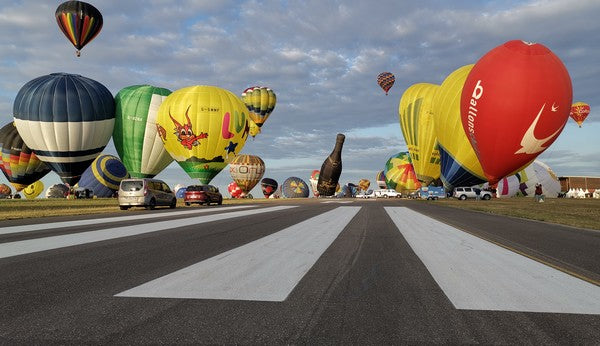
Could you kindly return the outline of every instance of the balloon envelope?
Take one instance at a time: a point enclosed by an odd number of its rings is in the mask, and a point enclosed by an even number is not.
[[[127,170],[121,161],[115,156],[106,154],[102,154],[95,159],[90,166],[84,171],[78,184],[79,187],[83,188],[87,188],[93,191],[94,195],[98,197],[105,198],[112,197],[119,188],[121,180],[129,177]]]
[[[278,185],[277,181],[271,178],[263,178],[261,181],[261,189],[265,198],[269,198],[277,189]]]
[[[499,46],[486,53],[475,65],[465,81],[461,98],[461,116],[464,130],[478,157],[488,181],[493,185],[502,178],[515,172],[532,161],[555,141],[568,119],[572,101],[572,88],[570,76],[566,68],[557,56],[548,48],[540,44],[514,40]]]
[[[0,198],[5,198],[9,197],[12,193],[12,189],[8,185],[4,184],[0,184]]]
[[[254,155],[240,154],[229,164],[230,168],[230,174],[232,178],[243,192],[244,194],[248,194],[258,183],[264,174],[265,168],[264,161],[259,157]]]
[[[589,104],[582,102],[576,102],[571,106],[570,115],[570,116],[578,125],[580,127],[589,114],[591,109],[590,108]]]
[[[243,197],[243,191],[240,189],[235,181],[232,181],[228,186],[228,191],[230,194],[232,198],[239,198]]]
[[[67,185],[58,183],[60,184],[55,184],[51,186],[46,190],[45,197],[48,198],[66,198],[69,192],[69,188]]]
[[[360,190],[365,191],[369,188],[370,184],[370,180],[364,178],[359,180],[358,186]]]
[[[39,180],[29,185],[22,190],[23,195],[28,199],[34,199],[41,194],[44,190],[44,185],[42,181]]]
[[[318,197],[319,195],[318,189],[317,188],[320,172],[319,170],[313,170],[309,179],[309,181],[313,194],[314,197]]]
[[[417,178],[412,165],[410,154],[407,152],[399,152],[397,155],[390,157],[386,163],[384,172],[386,179],[386,185],[395,190],[404,194],[407,194],[421,187],[419,180]]]
[[[296,177],[289,177],[283,182],[282,186],[282,193],[285,198],[307,198],[309,195],[309,188],[305,181],[300,178]]]
[[[378,75],[377,80],[378,85],[383,89],[387,96],[388,92],[394,84],[395,80],[395,77],[392,73],[388,72],[383,72]]]
[[[45,176],[51,169],[36,156],[33,152],[24,142],[18,132],[12,121],[0,129],[0,169],[7,179],[16,190],[18,192]]]
[[[276,104],[276,95],[270,88],[266,87],[255,86],[246,89],[241,96],[242,100],[249,110],[249,117],[256,125],[260,129],[253,129],[252,133],[258,131],[259,133],[261,128],[274,109]],[[254,138],[255,134],[252,135]]]
[[[78,182],[82,173],[103,150],[110,139],[113,131],[115,106],[113,96],[107,88],[97,81],[78,75],[62,73],[54,73],[46,76],[39,77],[25,84],[19,91],[14,102],[13,112],[17,129],[26,145],[35,152],[39,159],[44,162],[59,175],[62,181],[72,186]]]
[[[208,184],[230,161],[234,159],[243,147],[248,136],[247,108],[237,96],[222,88],[211,86],[191,86],[175,91],[166,98],[160,106],[157,124],[159,134],[167,151],[191,178],[197,178],[204,184]]]
[[[436,92],[433,102],[434,125],[440,156],[441,179],[446,189],[450,191],[456,186],[471,186],[483,183],[487,181],[479,160],[468,138],[463,129],[460,110],[461,95],[464,83],[474,65],[470,64],[459,68],[448,75]]]
[[[95,38],[99,33],[103,25],[103,18],[99,10],[90,4],[82,1],[66,1],[58,6],[55,12],[55,18],[60,29],[67,38],[74,46],[77,50],[77,56],[79,56],[79,52],[84,46]]]
[[[386,182],[386,178],[383,169],[376,174],[376,180],[378,187],[382,189],[386,189],[387,187]]]
[[[439,87],[438,85],[426,83],[417,83],[409,87],[403,94],[400,101],[398,110],[399,114],[400,126],[410,154],[415,172],[419,181],[424,185],[428,185],[434,180],[440,178],[440,156],[437,147],[437,138],[434,127],[433,106],[433,99],[435,94]]]
[[[115,97],[115,123],[113,133],[113,141],[118,154],[130,175],[136,178],[152,178],[158,174],[174,160],[166,150],[158,134],[156,123],[159,108],[162,103],[171,92],[170,90],[149,85],[135,85],[121,89]]]

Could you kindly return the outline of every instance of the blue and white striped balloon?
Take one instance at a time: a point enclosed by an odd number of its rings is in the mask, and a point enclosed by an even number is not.
[[[40,160],[48,164],[60,177],[62,181],[72,186],[78,182],[83,172],[104,149],[111,137],[114,125],[115,109],[114,98],[108,89],[97,81],[78,75],[63,73],[54,73],[31,80],[22,87],[15,98],[13,112],[17,129],[26,145],[33,150]]]

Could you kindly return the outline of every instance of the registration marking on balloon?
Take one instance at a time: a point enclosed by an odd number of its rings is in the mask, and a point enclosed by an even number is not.
[[[291,226],[278,232],[200,262],[118,294],[119,297],[137,297],[240,300],[267,301],[284,301],[300,281],[359,211],[362,207],[339,207],[332,210]]]
[[[415,253],[421,260],[439,286],[457,309],[472,310],[487,310],[589,314],[600,314],[600,287],[593,284],[465,232],[404,207],[385,207],[386,211]]]

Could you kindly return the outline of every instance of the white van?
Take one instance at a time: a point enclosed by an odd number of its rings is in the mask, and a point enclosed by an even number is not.
[[[374,194],[376,198],[391,198],[389,197],[399,198],[403,195],[402,194],[393,189],[378,189],[374,191]]]
[[[135,178],[133,179],[122,179],[118,193],[118,201],[121,210],[126,210],[131,207],[144,207],[149,210],[153,209],[157,206],[168,206],[175,209],[177,201],[175,194],[163,180],[144,178]]]

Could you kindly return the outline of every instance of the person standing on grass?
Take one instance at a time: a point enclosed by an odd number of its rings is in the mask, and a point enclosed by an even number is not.
[[[538,183],[535,187],[534,199],[538,202],[542,202],[544,201],[544,197],[542,188],[542,184]]]

